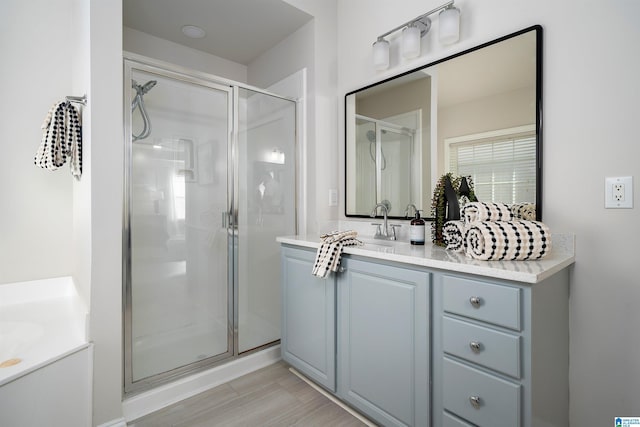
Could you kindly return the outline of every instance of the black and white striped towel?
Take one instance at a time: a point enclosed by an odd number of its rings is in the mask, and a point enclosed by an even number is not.
[[[513,219],[513,215],[508,205],[503,203],[483,202],[472,202],[465,205],[461,213],[461,220],[468,224],[479,221],[509,221]]]
[[[510,205],[510,209],[515,219],[520,219],[534,221],[536,220],[536,205],[533,203],[518,203]]]
[[[533,260],[543,258],[551,249],[551,236],[548,227],[540,222],[520,220],[513,221],[477,222],[469,225],[467,230],[466,251],[467,256],[479,260]]]
[[[42,126],[43,134],[41,142],[34,159],[34,164],[43,169],[53,170],[57,169],[69,161],[71,172],[74,177],[79,178],[82,173],[82,133],[79,112],[69,101],[57,102],[52,106],[47,115]]]
[[[443,227],[443,239],[447,250],[451,250],[457,252],[464,252],[466,248],[466,227],[464,222],[460,220],[453,220],[445,223]]]
[[[312,274],[317,277],[324,278],[332,271],[334,272],[338,271],[343,246],[359,246],[363,244],[360,240],[356,239],[358,232],[351,230],[347,231],[335,231],[321,235],[322,242],[317,252]]]

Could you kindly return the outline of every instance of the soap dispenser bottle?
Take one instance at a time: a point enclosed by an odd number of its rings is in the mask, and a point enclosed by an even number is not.
[[[411,221],[410,226],[410,243],[413,245],[425,245],[425,222],[420,216],[420,210],[415,210],[415,218]]]

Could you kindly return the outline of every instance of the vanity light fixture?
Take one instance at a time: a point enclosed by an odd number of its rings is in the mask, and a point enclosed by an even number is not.
[[[376,70],[383,70],[388,68],[389,64],[389,42],[384,38],[402,29],[402,38],[401,45],[403,57],[408,59],[418,57],[421,50],[420,46],[421,38],[428,33],[431,27],[431,20],[428,16],[440,11],[439,18],[439,38],[441,43],[446,45],[456,43],[459,39],[459,21],[460,13],[459,9],[454,6],[454,1],[452,0],[391,30],[379,36],[373,46],[373,62]]]

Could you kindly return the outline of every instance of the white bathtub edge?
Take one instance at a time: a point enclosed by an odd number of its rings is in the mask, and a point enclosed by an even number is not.
[[[205,371],[156,388],[149,391],[124,400],[122,405],[125,421],[130,422],[143,416],[190,397],[272,364],[280,360],[280,344],[259,352],[243,357]]]
[[[5,301],[11,304],[21,304],[66,296],[71,297],[77,295],[75,285],[71,276],[63,276],[61,277],[51,278],[28,281],[0,284],[0,301]]]
[[[73,354],[81,351],[85,349],[91,345],[88,342],[68,350],[63,353],[58,354],[54,357],[40,362],[32,365],[20,370],[15,373],[0,379],[0,387],[4,385],[14,381],[37,370],[41,369],[53,364],[59,360],[67,357]]]

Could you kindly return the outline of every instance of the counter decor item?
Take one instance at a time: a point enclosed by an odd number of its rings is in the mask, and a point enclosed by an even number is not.
[[[551,248],[551,235],[548,227],[542,222],[532,221],[519,218],[513,212],[513,206],[502,203],[484,202],[470,202],[465,205],[461,211],[459,220],[449,220],[443,225],[442,238],[447,250],[463,253],[470,258],[487,261],[492,260],[504,261],[509,260],[536,260],[545,257]],[[533,207],[529,212],[536,212]]]
[[[415,215],[414,219],[410,222],[410,243],[413,245],[424,245],[425,241],[425,222],[420,216],[420,210],[415,210]]]
[[[455,176],[451,173],[447,173],[439,178],[433,193],[431,211],[433,219],[432,224],[432,242],[439,246],[446,246],[443,236],[443,226],[446,221],[460,219],[460,210],[461,206],[469,202],[473,202],[477,201],[474,191],[473,182],[470,176]]]

